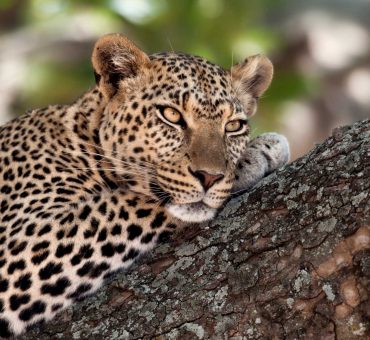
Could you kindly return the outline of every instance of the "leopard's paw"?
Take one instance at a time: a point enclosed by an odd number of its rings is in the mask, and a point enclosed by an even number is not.
[[[268,167],[267,174],[283,166],[288,163],[290,156],[290,150],[289,143],[286,137],[282,135],[277,133],[272,132],[270,133],[265,133],[255,138],[251,143],[250,147],[254,147],[260,150],[261,154],[266,160]]]
[[[257,137],[248,144],[248,147],[237,165],[235,175],[235,183],[232,190],[235,193],[249,189],[265,176],[289,162],[290,154],[289,142],[284,136],[277,133],[266,133]]]

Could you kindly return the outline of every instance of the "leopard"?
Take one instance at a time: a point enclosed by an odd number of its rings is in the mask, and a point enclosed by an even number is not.
[[[70,105],[51,105],[42,109],[33,109],[0,127],[0,337],[5,338],[19,335],[38,323],[48,321],[58,312],[94,293],[110,277],[118,271],[126,270],[141,256],[182,228],[212,220],[231,197],[251,188],[265,176],[286,164],[289,159],[289,143],[285,137],[277,133],[266,133],[252,139],[249,118],[256,113],[258,101],[270,85],[273,74],[272,62],[264,55],[253,55],[227,69],[198,56],[174,52],[165,52],[148,55],[122,34],[112,33],[100,37],[93,47],[92,62],[96,84]]]

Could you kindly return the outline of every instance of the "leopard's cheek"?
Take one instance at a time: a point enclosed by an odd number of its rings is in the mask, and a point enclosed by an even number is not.
[[[245,152],[247,149],[248,144],[250,140],[249,134],[244,136],[234,137],[230,137],[226,139],[226,141],[227,155],[230,168],[231,168],[235,171],[237,165],[242,156]]]
[[[138,138],[144,146],[145,152],[147,157],[150,157],[150,161],[154,164],[159,165],[166,163],[172,163],[180,159],[183,154],[183,141],[184,137],[181,132],[171,127],[167,126],[156,117],[151,117],[146,125],[144,135]]]

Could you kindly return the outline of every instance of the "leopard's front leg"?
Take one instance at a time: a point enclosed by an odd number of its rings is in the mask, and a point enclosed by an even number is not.
[[[266,133],[257,137],[250,142],[246,151],[238,163],[236,168],[235,181],[232,191],[234,194],[246,190],[250,188],[267,175],[276,169],[284,165],[289,161],[290,153],[288,140],[282,135],[275,133]]]

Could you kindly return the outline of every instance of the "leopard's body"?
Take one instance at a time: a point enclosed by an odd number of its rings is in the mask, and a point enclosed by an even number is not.
[[[55,313],[96,290],[109,275],[119,269],[128,267],[140,254],[149,250],[160,240],[187,222],[199,222],[212,218],[231,192],[247,188],[271,171],[287,162],[289,152],[286,140],[277,134],[267,134],[249,143],[248,130],[244,127],[244,133],[225,133],[225,124],[236,119],[246,120],[249,112],[255,111],[255,96],[252,86],[261,86],[260,80],[250,83],[247,89],[240,89],[254,74],[240,75],[241,70],[235,68],[231,74],[201,58],[172,53],[147,56],[122,36],[113,35],[102,38],[96,45],[93,59],[98,85],[70,106],[51,106],[45,109],[35,110],[7,124],[0,128],[0,338],[23,332],[27,327],[39,321],[50,319]],[[163,116],[162,108],[171,107],[170,120]]]

